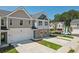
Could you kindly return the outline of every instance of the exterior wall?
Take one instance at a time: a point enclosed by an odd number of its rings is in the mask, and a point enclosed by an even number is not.
[[[49,22],[50,21],[46,20],[37,19],[36,22],[36,27],[39,29],[49,29]],[[42,25],[40,27],[39,25],[39,21],[42,21]],[[48,22],[48,25],[45,25],[45,22]]]
[[[31,28],[32,26],[32,20],[28,19],[30,18],[26,19],[21,19],[9,18],[8,20],[8,24],[9,28]],[[20,20],[23,20],[23,25],[20,25]],[[12,25],[10,25],[10,19],[12,19]],[[29,23],[30,20],[30,25]]]
[[[9,30],[7,35],[8,37],[8,43],[19,42],[24,40],[33,39],[33,33],[32,29],[28,28],[10,28],[10,30]]]
[[[63,29],[64,25],[64,22],[58,22],[57,25],[57,29]]]
[[[71,27],[72,29],[71,34],[79,34],[79,19],[75,19],[71,21]]]
[[[9,16],[14,17],[18,17],[25,18],[29,18],[29,17],[25,12],[24,10],[17,10]]]
[[[39,30],[35,30],[35,38],[40,38],[49,36],[49,29],[37,29]]]

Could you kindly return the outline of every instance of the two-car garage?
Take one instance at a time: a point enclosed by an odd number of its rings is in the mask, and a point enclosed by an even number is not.
[[[7,36],[8,36],[8,43],[19,42],[24,40],[33,39],[33,30],[30,28],[10,28],[10,29]]]

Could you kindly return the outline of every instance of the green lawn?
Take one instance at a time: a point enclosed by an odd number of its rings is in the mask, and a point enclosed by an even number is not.
[[[60,35],[60,36],[73,39],[73,36],[69,35]]]
[[[7,46],[9,47],[0,48],[0,53],[18,53],[16,49],[12,46]]]
[[[46,46],[55,50],[57,50],[63,46],[53,43],[43,40],[40,41],[38,41],[38,43]]]
[[[69,39],[65,38],[61,38],[61,39],[69,41],[72,41]]]
[[[70,41],[74,38],[73,37],[72,35],[58,35],[58,38],[60,38],[64,40]]]

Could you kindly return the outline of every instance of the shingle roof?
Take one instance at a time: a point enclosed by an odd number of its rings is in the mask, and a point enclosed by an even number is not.
[[[36,19],[37,19],[43,14],[47,15],[46,14],[45,12],[39,12],[37,13],[36,13],[32,15],[31,16]]]
[[[0,10],[0,16],[4,16],[8,15],[11,11]]]
[[[71,22],[71,24],[74,24],[79,23],[79,19],[73,19]]]

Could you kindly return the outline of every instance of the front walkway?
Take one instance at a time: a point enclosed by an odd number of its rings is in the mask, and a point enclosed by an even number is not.
[[[37,43],[30,40],[29,40],[22,42],[14,44],[13,44],[18,52],[23,53],[55,53],[56,51],[52,49],[42,45]]]

